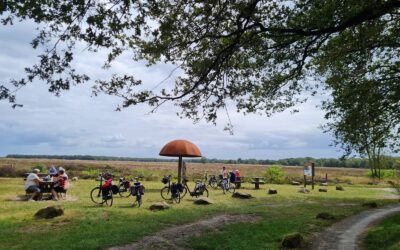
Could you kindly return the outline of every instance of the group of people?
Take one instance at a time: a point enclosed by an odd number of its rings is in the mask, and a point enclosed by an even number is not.
[[[235,182],[240,180],[240,172],[239,170],[229,171],[227,169],[224,165],[220,171],[220,177],[221,179],[225,179],[226,178],[230,180],[230,182]]]
[[[28,175],[25,182],[25,189],[27,193],[31,195],[28,201],[34,201],[41,200],[42,198],[43,191],[40,184],[44,182],[52,182],[51,190],[51,197],[53,200],[57,200],[60,198],[59,195],[61,193],[65,193],[68,188],[68,177],[64,168],[60,167],[59,166],[58,171],[55,167],[51,167],[48,171],[48,176],[41,178],[39,169],[34,169],[33,172]]]

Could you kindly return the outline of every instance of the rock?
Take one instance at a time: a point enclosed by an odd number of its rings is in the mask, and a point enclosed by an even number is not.
[[[272,188],[269,188],[268,190],[268,194],[277,194],[277,190]]]
[[[319,192],[327,192],[328,191],[327,188],[319,188]]]
[[[362,206],[372,208],[377,208],[378,206],[379,205],[375,202],[365,202],[367,203],[363,203]]]
[[[73,176],[72,181],[78,181],[78,177],[74,177]]]
[[[324,183],[320,183],[320,186],[328,186],[328,183],[326,182],[322,182]]]
[[[199,198],[194,201],[194,204],[201,205],[206,205],[213,204],[214,202],[208,198],[204,197],[200,198]]]
[[[291,184],[294,185],[300,185],[300,182],[296,181],[292,181]]]
[[[158,203],[154,203],[148,208],[153,211],[165,210],[170,208],[170,205],[166,204],[168,203],[162,202],[156,202]]]
[[[309,193],[310,191],[304,187],[301,187],[298,191],[298,192],[303,193]]]
[[[322,212],[322,213],[317,214],[316,219],[330,220],[334,220],[336,218],[331,214],[326,212]]]
[[[232,195],[233,198],[246,199],[248,199],[253,198],[251,194],[244,193],[238,192],[234,192]]]
[[[48,219],[54,218],[55,217],[60,216],[64,214],[64,208],[62,205],[58,205],[56,206],[52,206],[41,209],[36,212],[34,216],[37,218]]]
[[[351,181],[346,184],[350,185],[353,185],[353,183]]]
[[[344,191],[344,188],[341,186],[336,186],[336,190],[340,191]]]
[[[301,234],[297,233],[294,234],[286,235],[282,241],[281,246],[287,248],[301,248],[304,244],[304,239]]]

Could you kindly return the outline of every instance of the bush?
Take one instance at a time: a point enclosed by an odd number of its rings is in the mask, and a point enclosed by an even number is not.
[[[383,169],[385,170],[381,170],[381,179],[388,179],[396,177],[398,170],[392,169]],[[373,178],[371,171],[367,171],[369,172],[366,172],[366,176],[370,178]]]
[[[44,173],[42,172],[46,170],[46,166],[44,164],[40,163],[35,163],[33,167],[32,166],[32,170],[35,169],[39,169],[40,171],[40,172]]]
[[[268,167],[264,174],[268,182],[273,183],[281,184],[282,183],[285,181],[284,178],[284,172],[282,167],[278,165],[275,165]]]
[[[0,177],[15,177],[17,176],[17,172],[15,168],[11,165],[4,165],[6,166],[1,166],[0,169]]]

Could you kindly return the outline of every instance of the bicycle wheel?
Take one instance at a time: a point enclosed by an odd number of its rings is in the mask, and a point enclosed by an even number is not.
[[[107,196],[107,197],[104,202],[107,206],[111,207],[113,204],[113,196],[111,190],[110,192]]]
[[[210,186],[215,189],[219,188],[218,187],[218,181],[215,179],[211,179],[209,182],[209,186]]]
[[[126,188],[123,183],[119,185],[119,189],[118,192],[121,197],[129,197],[131,194],[129,188]]]
[[[181,196],[179,191],[177,194],[173,195],[171,195],[171,197],[173,201],[173,202],[180,203],[182,197]]]
[[[162,187],[160,194],[161,192],[161,197],[165,200],[170,200],[171,198],[170,188],[168,187],[164,187],[163,189]]]
[[[135,207],[140,207],[142,203],[142,199],[141,195],[137,195],[136,198],[136,199],[133,205]]]
[[[229,183],[227,191],[230,193],[234,193],[235,191],[235,185],[233,183]]]
[[[187,194],[188,190],[186,186],[185,186],[182,192],[181,194],[180,192],[180,199],[185,198],[183,197]]]
[[[96,204],[103,204],[104,202],[101,192],[101,191],[100,187],[96,187],[92,189],[90,193],[91,200]]]

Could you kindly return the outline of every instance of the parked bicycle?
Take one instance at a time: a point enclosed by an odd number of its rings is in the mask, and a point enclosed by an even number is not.
[[[131,183],[130,181],[125,179],[125,177],[121,177],[119,178],[118,189],[119,189],[118,192],[121,197],[129,197],[131,194]]]
[[[161,197],[165,200],[171,200],[177,202],[175,203],[180,203],[181,198],[185,195],[186,189],[180,184],[174,183],[176,182],[171,183],[171,175],[167,176],[164,176],[161,182],[167,185],[161,189],[160,194],[161,192]]]
[[[117,194],[119,190],[118,186],[110,184],[112,183],[112,175],[108,173],[103,173],[98,176],[99,182],[99,186],[92,189],[90,193],[91,200],[96,204],[102,205],[105,204],[108,206],[112,206],[113,202],[113,194]]]
[[[190,189],[187,183],[188,183],[188,179],[184,177],[183,182],[184,188],[185,190],[181,196],[181,200],[188,192],[191,197],[196,197],[203,196],[203,195],[207,197],[209,196],[209,192],[207,188],[206,189],[206,184],[201,180],[197,180],[194,188],[193,191],[190,191]]]
[[[229,193],[234,193],[235,191],[235,185],[231,182],[230,182],[229,178],[222,178],[220,182],[220,184],[219,184],[222,189],[224,194]]]
[[[133,206],[136,207],[134,206],[140,207],[142,203],[142,197],[144,194],[145,188],[139,181],[135,181],[133,186],[130,189],[130,193],[131,195],[136,197],[135,202],[134,200]]]
[[[205,183],[207,183],[207,185],[215,189],[219,188],[218,187],[218,183],[219,183],[215,175],[208,175],[206,172],[205,177]]]

